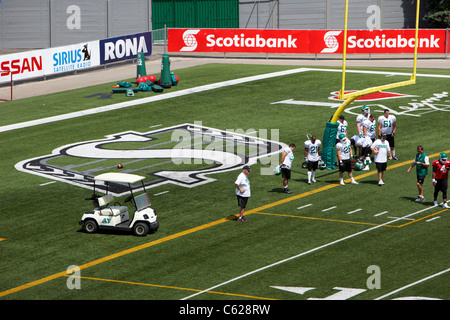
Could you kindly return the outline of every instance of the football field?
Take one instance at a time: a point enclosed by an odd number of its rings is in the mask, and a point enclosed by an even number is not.
[[[244,300],[248,302],[275,300],[343,300],[450,299],[450,253],[448,246],[450,227],[450,210],[433,205],[433,188],[430,168],[424,184],[425,201],[418,203],[415,168],[408,174],[417,146],[421,144],[432,163],[442,151],[450,154],[448,131],[450,116],[450,70],[418,69],[417,84],[361,97],[344,111],[350,136],[357,134],[355,121],[363,105],[368,105],[377,119],[387,107],[397,119],[396,148],[397,161],[388,161],[383,186],[379,186],[374,164],[366,171],[352,171],[359,185],[340,186],[338,170],[317,170],[316,183],[307,185],[307,170],[302,168],[306,135],[312,134],[322,141],[325,125],[342,102],[337,97],[341,82],[341,70],[330,68],[306,68],[287,66],[211,64],[177,70],[180,83],[162,93],[138,92],[132,97],[111,92],[114,81],[107,84],[8,102],[0,103],[1,172],[0,267],[0,300],[187,300]],[[82,231],[78,222],[85,211],[91,210],[92,177],[105,172],[133,173],[145,176],[146,188],[161,225],[156,233],[141,237],[121,232],[99,232],[91,235]],[[403,69],[347,69],[346,89],[350,91],[406,80],[410,71]],[[250,164],[251,195],[245,213],[247,223],[236,222],[238,211],[234,183],[244,164]],[[282,193],[282,177],[271,174],[281,157],[282,150],[291,143],[297,144],[288,194]],[[201,157],[180,157],[179,149],[196,150]],[[122,204],[129,193],[119,188],[111,191]],[[239,312],[223,308],[215,313]],[[437,201],[442,204],[442,192]]]

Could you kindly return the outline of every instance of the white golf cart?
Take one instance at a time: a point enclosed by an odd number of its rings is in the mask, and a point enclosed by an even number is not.
[[[157,231],[159,224],[155,211],[150,206],[150,201],[142,181],[143,194],[135,196],[131,185],[136,183],[146,178],[138,175],[123,173],[105,173],[94,177],[94,192],[91,198],[85,199],[93,201],[95,209],[91,211],[86,211],[79,222],[85,232],[90,233],[95,233],[98,229],[105,230],[131,231],[138,236],[144,236],[148,233]],[[115,183],[128,184],[130,191],[130,195],[124,200],[131,203],[135,208],[134,217],[130,220],[129,214],[127,206],[123,206],[119,203],[115,202],[114,196],[108,193],[109,187],[109,183]],[[104,181],[106,188],[106,195],[100,196],[95,193],[95,186],[98,181]]]

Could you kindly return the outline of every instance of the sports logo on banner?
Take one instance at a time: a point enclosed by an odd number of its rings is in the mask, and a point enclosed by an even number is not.
[[[268,53],[317,54],[323,53],[328,54],[343,54],[344,42],[344,32],[340,30],[289,30],[267,29],[186,29],[168,28],[168,52],[225,52]],[[393,53],[413,53],[415,45],[415,29],[399,29],[397,30],[349,30],[347,34],[347,53],[357,54],[376,53],[382,54]],[[419,53],[445,53],[446,39],[446,29],[421,29],[419,35]]]
[[[73,143],[53,150],[51,154],[25,160],[16,164],[15,168],[20,171],[41,176],[86,188],[92,188],[95,176],[106,172],[117,171],[142,175],[148,177],[144,182],[147,189],[169,183],[190,188],[216,181],[208,175],[217,173],[240,169],[246,164],[250,165],[260,159],[261,163],[273,156],[278,162],[278,155],[287,145],[243,132],[243,130],[225,131],[196,124],[182,124],[176,126],[143,133],[132,131],[123,132],[110,135],[103,139]],[[118,196],[125,194],[129,191],[126,185],[116,184],[110,185],[109,191]],[[96,189],[102,190],[106,187],[96,185]]]

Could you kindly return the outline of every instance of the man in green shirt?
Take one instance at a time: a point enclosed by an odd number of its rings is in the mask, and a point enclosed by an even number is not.
[[[424,153],[424,148],[420,144],[417,148],[417,153],[413,162],[407,170],[407,173],[409,173],[411,169],[415,166],[416,166],[417,179],[417,185],[419,193],[419,195],[415,202],[421,202],[425,200],[423,194],[423,184],[425,177],[426,176],[428,172],[429,160],[428,156]]]

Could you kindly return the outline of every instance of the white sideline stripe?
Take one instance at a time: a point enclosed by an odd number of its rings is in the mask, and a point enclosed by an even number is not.
[[[83,116],[95,114],[128,107],[172,98],[181,96],[210,90],[243,83],[270,78],[303,72],[310,71],[335,72],[343,72],[339,69],[305,68],[298,68],[283,71],[235,79],[197,87],[159,95],[116,104],[85,110],[34,120],[9,125],[1,126],[0,129],[0,133],[28,127],[70,119]],[[406,73],[398,73],[375,71],[353,70],[347,70],[346,73],[356,73],[410,76],[412,74]],[[450,76],[443,75],[423,74],[415,74],[419,77],[450,78]]]
[[[398,292],[416,285],[421,283],[438,276],[450,271],[450,268],[447,269],[434,274],[422,279],[410,284],[395,290],[391,292],[377,298],[374,300],[380,300],[384,298],[394,294]]]
[[[173,92],[162,94],[140,99],[110,105],[84,110],[60,115],[34,120],[9,125],[1,126],[0,128],[0,132],[5,132],[43,124],[49,123],[90,115],[111,111],[152,102],[159,101],[182,96],[234,85],[270,78],[288,75],[307,71],[311,70],[306,68],[299,68],[247,77],[210,84]]]
[[[322,212],[324,212],[337,208],[337,206],[333,206],[322,210]]]
[[[375,230],[384,226],[395,222],[401,219],[400,218],[367,229],[350,235],[323,245],[301,253],[297,255],[287,258],[266,266],[260,268],[237,277],[209,288],[186,297],[180,300],[186,300],[209,291],[215,290],[219,287],[244,278],[264,270],[268,269],[286,262],[290,261],[308,254],[333,245],[344,241],[362,234]],[[436,207],[429,207],[407,215],[401,218],[406,218]]]
[[[308,204],[297,208],[298,210],[301,209],[311,206],[313,204]]]

